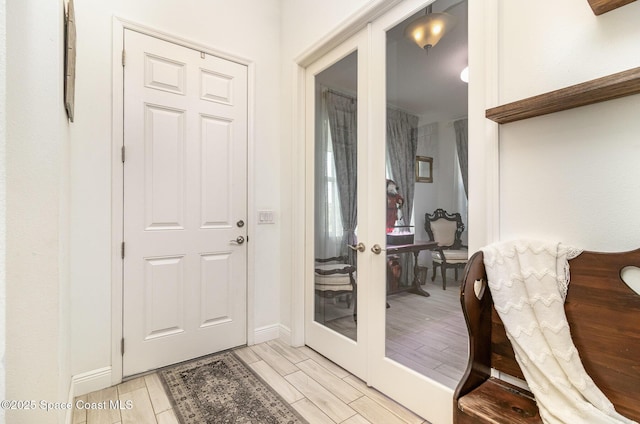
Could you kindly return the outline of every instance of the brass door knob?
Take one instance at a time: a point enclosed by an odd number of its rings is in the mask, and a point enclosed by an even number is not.
[[[376,244],[372,246],[371,250],[374,254],[379,255],[381,252],[387,250],[382,248],[381,247],[379,244]]]
[[[349,248],[355,251],[364,252],[366,249],[365,245],[361,242],[360,242],[355,246],[348,245]]]

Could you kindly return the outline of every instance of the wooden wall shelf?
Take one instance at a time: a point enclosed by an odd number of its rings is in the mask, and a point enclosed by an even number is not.
[[[486,117],[498,123],[503,124],[552,113],[640,93],[640,67],[625,71],[564,88],[492,108],[486,110]]]
[[[595,15],[600,15],[633,2],[636,0],[588,0],[589,3]]]

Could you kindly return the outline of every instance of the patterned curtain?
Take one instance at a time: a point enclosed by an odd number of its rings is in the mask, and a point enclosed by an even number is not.
[[[417,135],[418,117],[414,116],[402,111],[387,108],[387,156],[390,163],[392,175],[394,180],[398,186],[400,194],[404,197],[405,202],[401,210],[405,225],[410,225],[413,204],[415,181],[415,163],[417,147]]]
[[[356,253],[352,250],[346,246],[357,244],[355,233],[357,222],[357,99],[329,90],[325,94],[325,99],[330,129],[335,166],[343,228],[342,249],[342,254],[349,256],[349,263],[356,264]]]
[[[387,108],[387,159],[390,165],[393,178],[397,185],[399,193],[404,197],[405,202],[401,209],[404,225],[411,225],[411,218],[413,207],[415,180],[415,163],[417,148],[417,137],[418,117],[395,109]],[[414,258],[412,254],[402,254],[400,260],[403,272],[401,278],[403,284],[408,284],[414,279]]]
[[[459,164],[461,172],[466,197],[468,198],[468,119],[464,118],[453,122],[456,136],[456,141]]]

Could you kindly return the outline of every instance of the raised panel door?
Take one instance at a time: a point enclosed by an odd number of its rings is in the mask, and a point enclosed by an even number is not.
[[[235,223],[247,220],[247,70],[245,66],[125,29],[126,65],[124,69],[124,146],[127,152],[124,167],[124,236],[125,246],[123,283],[124,303],[123,332],[125,343],[123,374],[127,376],[237,346],[246,343],[247,229]]]

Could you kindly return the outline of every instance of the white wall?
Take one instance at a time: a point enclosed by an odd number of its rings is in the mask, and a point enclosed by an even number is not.
[[[417,155],[431,157],[433,158],[433,183],[422,183],[416,182],[414,197],[414,220],[416,240],[429,240],[428,236],[424,227],[424,222],[425,213],[433,213],[437,208],[441,208],[450,213],[461,213],[458,206],[456,193],[458,180],[455,175],[457,171],[456,164],[457,159],[456,152],[456,137],[453,121],[443,121],[424,125],[421,123],[418,130],[418,142]],[[430,253],[421,251],[419,262],[421,266],[431,267]],[[462,218],[466,226],[466,219]]]
[[[255,65],[255,83],[254,134],[255,180],[249,182],[254,188],[256,209],[274,209],[278,221],[274,224],[255,227],[255,268],[259,270],[256,283],[254,319],[256,329],[279,327],[280,238],[280,151],[280,17],[278,0],[168,0],[160,2],[153,0],[75,0],[78,34],[76,96],[76,121],[72,126],[71,167],[71,253],[72,373],[76,375],[111,366],[111,248],[111,176],[112,16],[116,16],[253,61]],[[250,210],[248,220],[257,221],[256,213]]]
[[[432,174],[434,178],[432,183],[424,183],[416,182],[414,190],[414,216],[415,234],[416,240],[429,240],[428,236],[424,228],[424,217],[427,212],[431,213],[440,206],[438,198],[438,186],[441,182],[441,178],[436,171],[436,166],[440,167],[440,146],[438,134],[438,123],[423,124],[421,121],[418,130],[418,143],[416,155],[421,156],[432,157],[433,161]],[[426,258],[426,255],[422,254],[421,259]],[[420,260],[422,266],[425,260]]]
[[[429,240],[424,227],[424,219],[425,213],[433,213],[437,208],[441,208],[451,213],[458,212],[455,195],[455,175],[456,146],[455,131],[453,127],[453,121],[444,121],[420,126],[418,140],[417,155],[431,157],[433,158],[433,183],[415,183],[414,206],[416,233],[419,240]]]
[[[640,226],[636,225],[640,210],[640,168],[637,161],[640,156],[640,95],[625,98],[500,126],[500,238],[533,237],[561,241],[591,250],[621,251],[640,247]],[[640,66],[640,3],[636,2],[596,18],[585,0],[542,0],[537,2],[500,2],[498,66],[499,72],[499,102],[504,103]]]
[[[437,178],[437,207],[442,208],[451,213],[459,212],[455,195],[457,192],[455,183],[457,182],[456,175],[457,169],[455,165],[456,158],[456,139],[455,130],[453,126],[453,121],[438,122],[437,128],[438,132],[439,155],[437,163],[434,163],[434,178]],[[424,213],[421,220],[424,221]],[[434,208],[429,212],[433,212]]]
[[[6,167],[6,280],[6,398],[44,400],[50,402],[67,401],[70,382],[69,297],[68,232],[69,180],[68,176],[69,144],[68,126],[63,104],[63,0],[49,2],[22,0],[9,2],[6,6],[6,105],[7,162]],[[7,421],[12,422],[61,422],[67,411],[51,412],[38,409],[30,411],[7,411]]]
[[[0,311],[6,311],[6,171],[5,167],[6,159],[6,126],[7,122],[6,117],[6,0],[0,0]],[[5,383],[6,369],[5,365],[6,339],[6,314],[0,314],[0,399],[6,399],[5,390]],[[0,422],[4,422],[5,415],[4,410],[0,410]]]
[[[359,10],[375,0],[328,0],[320,3],[314,0],[281,0],[282,13],[281,17],[283,72],[291,73],[291,67],[297,57],[317,43]]]

